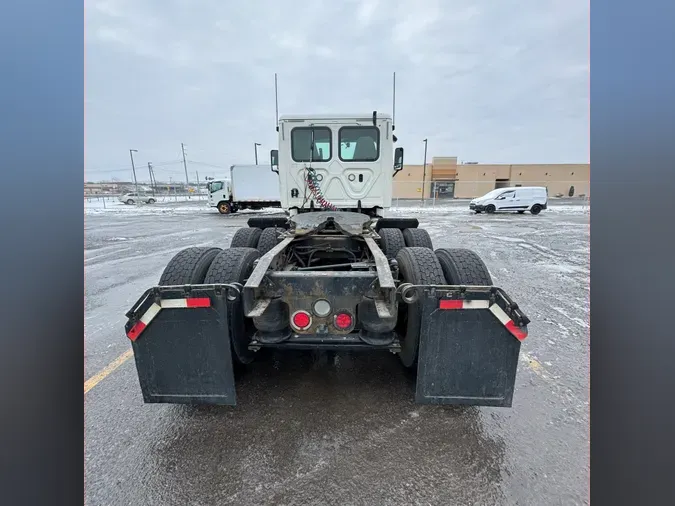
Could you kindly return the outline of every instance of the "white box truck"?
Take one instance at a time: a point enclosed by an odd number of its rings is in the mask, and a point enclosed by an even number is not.
[[[257,210],[269,207],[281,207],[279,176],[272,169],[271,165],[231,165],[229,180],[210,180],[207,186],[209,206],[216,207],[221,214],[227,214],[237,212],[238,210],[249,209]]]

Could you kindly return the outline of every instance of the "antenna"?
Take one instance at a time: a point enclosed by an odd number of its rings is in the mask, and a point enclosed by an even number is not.
[[[392,131],[395,130],[395,103],[396,97],[395,99],[396,81],[396,74],[394,71],[393,76],[393,100],[392,121]]]
[[[278,101],[277,80],[277,73],[275,73],[275,97],[276,117],[276,130],[278,133],[279,129],[279,125],[278,106]]]

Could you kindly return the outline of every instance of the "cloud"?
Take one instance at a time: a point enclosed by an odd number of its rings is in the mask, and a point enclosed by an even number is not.
[[[129,147],[139,149],[138,158],[171,159],[182,141],[195,148],[195,160],[223,166],[252,162],[254,141],[262,143],[265,151],[276,146],[274,72],[279,74],[279,113],[391,111],[391,74],[397,72],[396,131],[409,163],[422,162],[424,137],[429,139],[429,156],[452,156],[485,162],[581,162],[588,161],[589,3],[578,0],[520,0],[511,2],[414,0],[316,0],[290,4],[271,0],[226,3],[219,0],[105,0],[86,8],[86,158],[91,177],[116,175],[96,168],[126,167]],[[166,176],[181,169],[178,165],[164,168]]]

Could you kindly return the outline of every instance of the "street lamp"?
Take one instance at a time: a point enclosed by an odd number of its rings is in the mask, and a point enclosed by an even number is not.
[[[134,152],[138,152],[138,150],[134,149],[129,149],[131,161],[134,180],[135,190],[138,198],[139,195],[138,188],[137,180],[135,170],[133,155]]]
[[[427,140],[426,137],[423,141],[425,145],[424,154],[423,176],[422,193],[422,202],[424,205],[425,199],[425,186],[426,174],[427,152]]]
[[[262,145],[259,143],[254,143],[255,157],[255,164],[258,165],[257,147]]]

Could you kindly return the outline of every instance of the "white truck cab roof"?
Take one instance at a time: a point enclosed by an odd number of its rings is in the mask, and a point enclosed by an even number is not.
[[[334,113],[316,114],[286,114],[280,116],[279,121],[296,121],[319,120],[325,120],[327,121],[336,120],[372,121],[373,113],[369,113],[339,114]],[[386,119],[392,120],[392,115],[377,112],[377,118]]]

